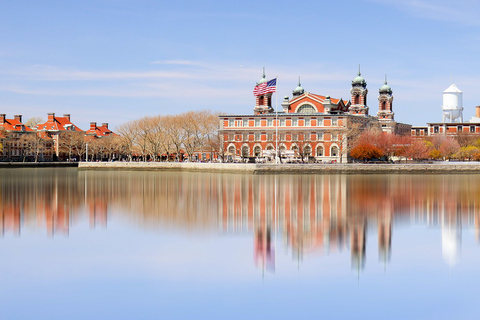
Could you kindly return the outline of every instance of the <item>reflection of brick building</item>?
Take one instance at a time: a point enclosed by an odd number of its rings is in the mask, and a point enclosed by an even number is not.
[[[275,113],[272,104],[271,93],[257,96],[253,115],[236,115],[220,116],[221,122],[220,134],[223,139],[223,147],[227,154],[233,159],[252,157],[273,157],[277,148],[282,156],[288,158],[309,157],[318,161],[346,161],[347,157],[348,130],[357,125],[363,128],[375,125],[380,126],[383,131],[391,133],[410,134],[410,125],[395,122],[392,106],[393,97],[391,88],[386,83],[379,91],[379,111],[376,117],[370,116],[367,104],[367,97],[368,91],[366,82],[359,72],[358,76],[352,81],[351,96],[351,101],[305,92],[299,83],[298,87],[294,90],[292,100],[287,95],[282,102],[283,111]],[[265,75],[256,85],[266,82]]]
[[[113,172],[76,172],[60,169],[33,176],[31,171],[15,171],[2,169],[0,183],[0,232],[19,234],[24,226],[46,230],[49,235],[68,234],[69,228],[83,221],[93,227],[104,227],[112,216],[128,220],[129,225],[150,228],[166,227],[178,230],[209,232],[243,233],[252,235],[254,262],[273,270],[278,241],[290,250],[294,258],[313,253],[332,253],[349,249],[353,267],[362,268],[366,262],[367,245],[376,241],[369,241],[367,231],[377,232],[378,246],[378,257],[381,262],[388,262],[392,251],[393,226],[402,223],[426,224],[442,228],[442,246],[447,261],[455,261],[460,251],[462,227],[474,227],[477,242],[480,228],[480,204],[478,197],[480,186],[475,176],[439,175],[425,176],[397,175],[258,175],[191,173]]]

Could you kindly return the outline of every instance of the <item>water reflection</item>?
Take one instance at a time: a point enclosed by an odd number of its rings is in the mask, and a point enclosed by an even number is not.
[[[453,265],[459,262],[462,239],[462,228],[474,227],[476,241],[479,242],[479,222],[480,176],[452,175],[269,175],[151,172],[87,172],[74,169],[2,169],[0,173],[0,232],[20,235],[24,228],[45,230],[48,236],[68,235],[70,229],[87,220],[91,228],[105,228],[112,219],[123,220],[127,224],[150,228],[165,228],[181,231],[237,233],[251,235],[253,239],[253,262],[260,268],[271,271],[275,270],[276,243],[281,243],[290,250],[293,258],[300,260],[306,255],[314,253],[328,254],[344,250],[350,250],[352,269],[365,268],[367,243],[376,232],[379,261],[386,263],[391,260],[393,227],[403,224],[423,224],[441,228],[441,242],[443,257],[446,263]]]

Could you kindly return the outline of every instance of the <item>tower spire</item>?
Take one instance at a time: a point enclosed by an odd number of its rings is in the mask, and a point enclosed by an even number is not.
[[[361,76],[360,65],[359,63],[358,70],[358,76]]]
[[[265,71],[265,67],[263,67],[263,76],[261,77],[266,78]]]
[[[387,74],[385,74],[385,80],[384,84],[387,85]]]

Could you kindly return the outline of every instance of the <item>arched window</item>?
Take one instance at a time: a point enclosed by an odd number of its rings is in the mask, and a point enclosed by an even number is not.
[[[228,152],[233,155],[234,153],[235,155],[235,147],[233,146],[231,146],[228,148]]]
[[[301,106],[298,109],[297,113],[305,113],[309,114],[313,113],[317,113],[317,111],[314,106],[313,106],[309,104],[305,104]]]
[[[338,147],[334,146],[332,146],[331,151],[331,156],[333,157],[337,157],[339,153],[338,152]]]
[[[260,157],[261,155],[261,148],[260,146],[256,146],[254,149],[254,156],[256,157]]]
[[[316,156],[318,157],[322,157],[324,153],[324,150],[322,146],[321,146],[317,147],[317,149]]]
[[[308,145],[304,147],[304,157],[310,157],[311,155],[311,147]]]
[[[242,149],[242,157],[249,157],[249,150],[247,146],[243,146]]]

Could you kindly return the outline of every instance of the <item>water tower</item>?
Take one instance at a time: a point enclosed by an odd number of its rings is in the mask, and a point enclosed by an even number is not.
[[[443,123],[449,122],[450,123],[458,122],[463,123],[463,104],[462,91],[459,90],[455,84],[451,84],[443,93],[443,104],[442,108],[443,112]]]

